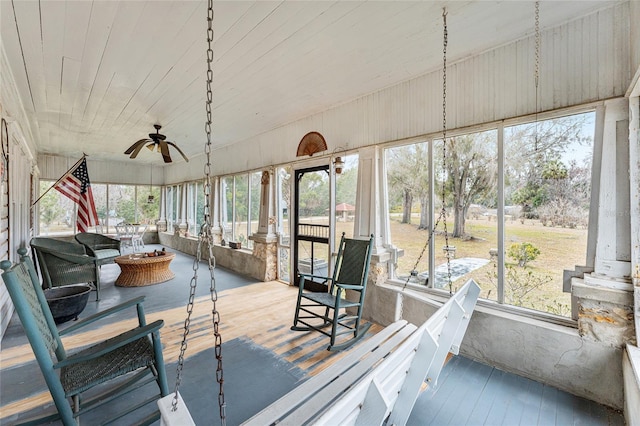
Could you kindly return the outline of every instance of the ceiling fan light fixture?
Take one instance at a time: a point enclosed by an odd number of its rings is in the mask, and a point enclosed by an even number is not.
[[[173,142],[165,140],[166,136],[159,133],[162,125],[154,124],[154,128],[156,129],[156,133],[150,133],[148,138],[140,139],[128,148],[124,153],[130,156],[131,159],[135,159],[142,148],[146,146],[146,148],[153,152],[154,147],[157,147],[156,151],[161,154],[165,163],[171,163],[172,161],[169,151],[169,145],[179,152],[186,162],[190,162],[188,158],[177,145]]]

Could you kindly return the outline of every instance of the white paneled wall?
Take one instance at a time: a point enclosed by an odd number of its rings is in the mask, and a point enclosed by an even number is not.
[[[32,223],[30,207],[31,199],[31,181],[32,165],[34,164],[32,139],[29,133],[25,134],[24,129],[30,129],[26,124],[23,106],[15,89],[15,83],[7,63],[4,51],[0,45],[0,116],[7,121],[9,155],[8,170],[5,176],[5,181],[0,183],[0,259],[15,260],[17,248],[25,246],[31,236],[30,229]],[[4,334],[13,313],[13,306],[3,282],[0,279],[0,337]]]
[[[544,29],[541,38],[540,72],[537,109],[534,80],[535,60],[534,35],[449,65],[447,72],[447,128],[464,127],[543,111],[556,109],[624,95],[631,81],[635,65],[630,57],[631,44],[630,35],[630,3],[624,3],[549,29]],[[338,147],[353,148],[402,139],[440,131],[442,127],[442,70],[436,70],[425,75],[382,90],[265,133],[257,137],[213,152],[213,169],[215,174],[225,174],[295,161],[295,151],[302,136],[312,129],[321,132],[327,140],[329,153]],[[188,168],[176,167],[166,169],[166,182],[176,182],[198,178],[202,172],[202,159],[193,158]]]
[[[121,162],[93,160],[87,156],[87,166],[91,183],[137,184],[149,185],[153,177],[153,185],[164,185],[164,174],[165,166],[154,165],[152,170],[151,165],[138,162],[134,160],[126,160]],[[40,172],[40,178],[48,180],[56,180],[62,176],[65,172],[77,162],[80,158],[71,158],[53,155],[42,154],[38,156],[38,165]]]

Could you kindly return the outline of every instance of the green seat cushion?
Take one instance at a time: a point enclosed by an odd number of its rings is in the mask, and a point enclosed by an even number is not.
[[[100,260],[110,258],[114,258],[120,256],[120,252],[118,250],[114,249],[102,249],[100,250],[96,250],[95,252],[96,258]]]

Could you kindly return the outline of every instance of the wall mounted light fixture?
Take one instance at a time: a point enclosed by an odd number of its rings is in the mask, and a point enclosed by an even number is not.
[[[336,174],[341,174],[342,171],[344,167],[344,162],[340,155],[334,159],[334,165]]]

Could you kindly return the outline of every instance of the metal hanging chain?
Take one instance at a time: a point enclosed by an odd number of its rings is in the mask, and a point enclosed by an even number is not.
[[[443,165],[442,174],[442,190],[441,194],[442,208],[438,217],[434,225],[431,229],[427,239],[411,271],[417,271],[417,268],[422,259],[431,240],[440,222],[443,222],[445,241],[445,247],[449,247],[449,242],[446,219],[446,172],[445,168],[447,163],[446,144],[447,133],[446,114],[446,69],[448,38],[448,31],[446,17],[447,15],[446,8],[443,8],[442,18],[443,16],[443,96],[443,152],[442,161]],[[447,251],[447,276],[450,295],[452,294],[451,265],[450,262],[450,257]],[[410,274],[407,278],[403,287],[403,292],[406,287],[412,275]],[[401,299],[400,310],[400,317],[402,317],[403,304]]]
[[[540,38],[539,15],[539,11],[540,5],[538,0],[535,3],[535,64],[534,73],[535,95],[535,151],[538,152],[538,130],[539,92],[539,75],[540,53]]]
[[[207,138],[204,149],[206,157],[206,161],[204,169],[205,181],[203,187],[205,203],[203,209],[203,223],[199,231],[197,251],[192,268],[194,273],[190,283],[190,290],[182,342],[178,359],[177,374],[172,410],[176,411],[178,401],[177,397],[184,366],[184,355],[187,348],[187,337],[190,331],[190,321],[193,310],[197,285],[199,265],[202,259],[203,247],[207,249],[207,258],[210,277],[210,294],[212,302],[212,316],[215,345],[215,356],[217,361],[216,372],[216,380],[219,386],[218,401],[221,423],[224,426],[226,422],[226,405],[224,393],[224,378],[222,362],[222,339],[219,328],[220,324],[220,316],[217,306],[218,297],[215,278],[215,260],[212,249],[213,245],[213,237],[212,233],[210,200],[211,194],[211,181],[212,113],[211,108],[213,97],[212,87],[213,77],[212,65],[213,59],[213,53],[212,46],[214,34],[213,29],[213,0],[208,0],[207,29],[207,75],[206,118],[205,129]]]
[[[442,160],[443,164],[442,169],[442,208],[440,216],[443,220],[443,224],[445,240],[447,267],[447,277],[450,296],[453,292],[452,289],[451,268],[449,246],[449,240],[446,217],[446,174],[447,156],[446,152],[447,136],[446,107],[446,102],[447,98],[446,94],[447,84],[447,57],[448,35],[446,16],[447,16],[446,9],[443,9],[443,79],[443,155]]]

